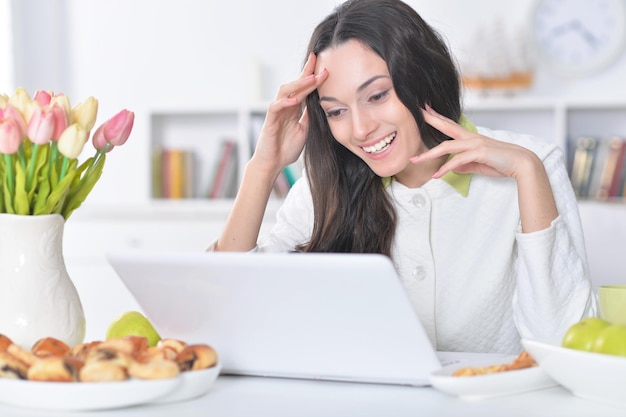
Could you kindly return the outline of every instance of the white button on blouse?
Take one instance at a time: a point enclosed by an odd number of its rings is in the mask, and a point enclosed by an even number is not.
[[[426,268],[422,265],[418,265],[414,270],[412,273],[413,278],[414,278],[419,281],[422,281],[427,278],[427,273]]]
[[[426,199],[423,195],[419,194],[413,196],[411,200],[412,204],[417,208],[423,208],[426,204]]]

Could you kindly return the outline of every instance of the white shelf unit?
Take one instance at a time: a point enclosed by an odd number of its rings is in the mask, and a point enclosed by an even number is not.
[[[555,143],[565,148],[566,144],[565,122],[566,118],[566,108],[563,104],[548,100],[530,99],[526,100],[506,98],[498,98],[480,99],[471,97],[467,99],[464,109],[464,113],[474,124],[496,130],[506,130],[533,135]]]
[[[150,149],[154,151],[161,149],[177,149],[193,152],[193,189],[190,199],[207,199],[220,156],[221,145],[224,141],[231,140],[236,141],[237,177],[237,184],[241,177],[246,163],[251,154],[249,135],[252,119],[257,113],[251,109],[245,108],[216,108],[212,109],[191,109],[157,110],[150,113]],[[150,166],[151,172],[155,172],[154,159]],[[151,181],[155,182],[155,177],[151,175]]]

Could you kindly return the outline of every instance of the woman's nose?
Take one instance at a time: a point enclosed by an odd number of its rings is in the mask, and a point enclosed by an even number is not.
[[[367,111],[359,110],[353,110],[352,115],[353,135],[355,139],[363,141],[369,137],[370,133],[375,130],[375,123],[371,116]]]

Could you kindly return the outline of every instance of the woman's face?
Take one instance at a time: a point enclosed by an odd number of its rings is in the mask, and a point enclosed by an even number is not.
[[[327,68],[329,74],[328,78],[318,89],[320,104],[326,115],[333,135],[337,141],[365,161],[376,174],[382,177],[395,176],[398,181],[410,184],[418,171],[417,167],[409,162],[409,158],[426,150],[422,142],[414,117],[396,95],[386,62],[374,52],[356,40],[351,40],[335,48],[329,48],[318,54],[315,73]]]

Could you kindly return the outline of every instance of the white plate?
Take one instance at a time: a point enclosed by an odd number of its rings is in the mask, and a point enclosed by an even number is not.
[[[34,409],[71,411],[98,410],[121,408],[149,403],[181,401],[197,397],[206,393],[215,381],[221,368],[220,364],[206,370],[184,372],[177,378],[154,380],[139,380],[135,379],[121,382],[82,382],[78,383],[44,382],[7,379],[0,378],[0,403]]]
[[[497,360],[491,359],[475,360],[453,365],[447,366],[431,374],[430,381],[432,386],[444,392],[466,399],[480,399],[514,394],[551,387],[557,384],[539,367],[528,368],[485,375],[469,376],[465,377],[451,376],[458,368],[469,366],[488,366],[512,362],[518,356],[511,356]]]
[[[626,405],[626,357],[622,357],[604,354],[582,351],[562,347],[559,341],[541,341],[524,339],[522,343],[529,352],[546,372],[556,381],[575,395],[582,398],[609,403],[623,407]]]
[[[160,398],[150,403],[168,403],[184,401],[196,398],[206,394],[210,389],[216,380],[221,369],[221,364],[218,363],[216,366],[203,370],[189,371],[181,373],[181,384],[176,387],[173,391]]]

